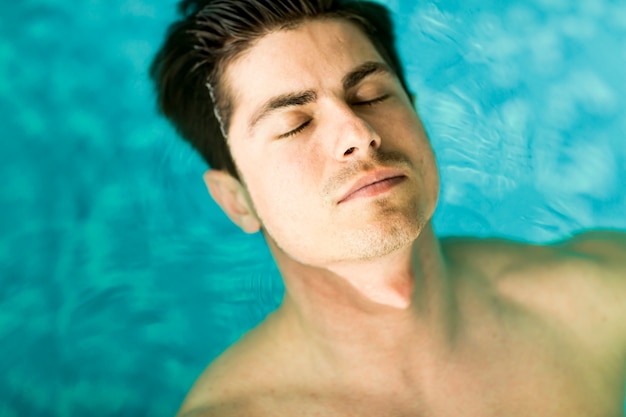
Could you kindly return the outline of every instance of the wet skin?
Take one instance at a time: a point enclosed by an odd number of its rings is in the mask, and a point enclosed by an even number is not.
[[[367,38],[352,24],[338,20],[317,20],[265,36],[226,69],[234,105],[233,119],[228,129],[229,144],[245,185],[223,173],[210,171],[204,176],[211,193],[230,218],[247,232],[263,231],[285,282],[286,296],[280,308],[208,367],[186,398],[178,416],[519,416],[622,416],[626,375],[626,240],[622,233],[590,233],[550,246],[532,246],[507,241],[468,239],[437,239],[430,224],[439,190],[435,159],[421,123],[409,99]]]

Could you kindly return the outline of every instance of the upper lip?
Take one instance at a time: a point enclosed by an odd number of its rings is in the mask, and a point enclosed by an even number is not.
[[[338,204],[345,200],[358,190],[378,182],[388,179],[397,177],[406,176],[402,170],[390,168],[384,168],[368,172],[361,176],[355,181],[352,184],[341,196],[338,202]]]

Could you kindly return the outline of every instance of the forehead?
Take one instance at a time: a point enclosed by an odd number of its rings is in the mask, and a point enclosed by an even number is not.
[[[276,31],[262,37],[250,48],[225,68],[224,78],[230,94],[233,112],[231,122],[231,127],[243,122],[242,118],[257,105],[269,97],[298,91],[337,88],[341,83],[342,76],[358,65],[368,61],[384,62],[369,39],[357,25],[342,19],[318,19],[305,22],[293,28]]]

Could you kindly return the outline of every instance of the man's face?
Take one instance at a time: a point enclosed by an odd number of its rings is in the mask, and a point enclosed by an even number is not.
[[[306,22],[296,28],[274,32],[262,37],[247,51],[226,67],[225,77],[233,102],[233,112],[228,134],[230,148],[258,217],[269,239],[291,257],[299,262],[324,267],[340,262],[374,259],[411,244],[434,211],[438,194],[438,177],[434,156],[425,132],[409,98],[366,36],[355,25],[343,20],[329,19]]]

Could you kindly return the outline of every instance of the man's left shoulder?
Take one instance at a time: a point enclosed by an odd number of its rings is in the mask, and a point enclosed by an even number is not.
[[[576,235],[554,245],[557,261],[563,264],[566,269],[571,269],[573,278],[573,284],[580,287],[577,293],[583,304],[587,306],[589,315],[597,319],[594,328],[589,330],[596,332],[602,328],[606,329],[614,342],[618,345],[626,361],[626,233],[617,231],[587,231]]]
[[[595,231],[588,231],[577,234],[570,238],[561,242],[556,245],[570,252],[588,256],[602,267],[608,270],[624,273],[626,269],[626,232],[605,230],[599,230]]]
[[[493,284],[502,297],[553,323],[560,323],[567,332],[592,344],[599,344],[626,355],[626,233],[607,231],[591,231],[574,235],[570,238],[546,245],[525,244],[507,241],[490,249],[492,253],[501,253],[506,262],[502,262],[504,266],[493,277]]]
[[[626,311],[626,233],[614,231],[587,231],[548,245],[522,245],[526,248],[519,248],[517,263],[527,273],[531,271],[535,272],[541,280],[555,281],[560,285],[564,285],[585,288],[589,290],[595,289],[589,295],[607,296],[612,295],[619,298],[617,305],[624,307]]]
[[[569,313],[572,323],[588,324],[580,329],[598,336],[602,333],[622,348],[620,350],[626,354],[626,233],[615,231],[587,231],[546,247],[545,267],[542,274],[545,280],[553,283],[555,307]],[[559,301],[563,304],[559,307],[555,306]],[[559,294],[564,294],[561,299]]]
[[[582,285],[599,292],[598,295],[603,297],[608,308],[621,309],[622,317],[626,317],[626,233],[614,231],[588,231],[573,236],[552,246],[556,262],[566,268],[571,268],[572,275]],[[625,324],[626,320],[622,320]]]

